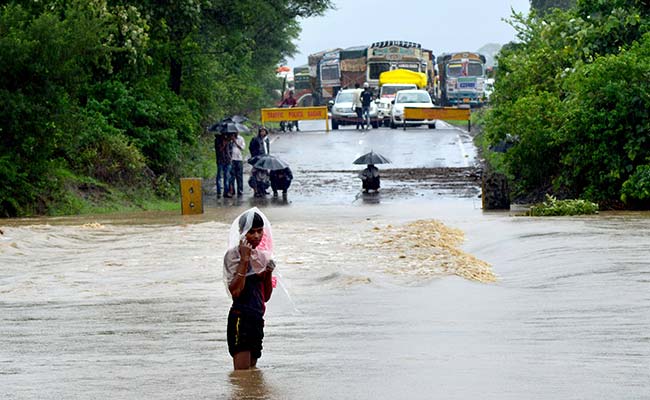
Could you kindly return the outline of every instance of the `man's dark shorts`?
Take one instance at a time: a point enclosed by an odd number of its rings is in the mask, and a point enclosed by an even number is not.
[[[262,347],[264,320],[258,317],[248,315],[235,310],[231,310],[228,317],[227,336],[228,346],[230,355],[233,356],[237,353],[244,351],[251,351],[251,358],[259,359],[261,356]]]

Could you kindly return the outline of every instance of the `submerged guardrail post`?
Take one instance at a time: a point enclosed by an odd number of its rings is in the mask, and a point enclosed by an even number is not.
[[[482,193],[482,206],[483,210],[506,210],[510,209],[510,198],[508,181],[505,175],[494,171],[487,165],[482,174],[482,183],[481,187]]]
[[[202,183],[202,178],[180,178],[181,196],[181,201],[182,215],[199,214],[203,214]]]

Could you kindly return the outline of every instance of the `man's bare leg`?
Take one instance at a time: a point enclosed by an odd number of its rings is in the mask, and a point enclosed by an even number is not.
[[[252,360],[250,351],[245,351],[237,353],[233,356],[233,362],[235,370],[240,370],[249,369],[255,365]],[[258,359],[254,359],[255,364]]]

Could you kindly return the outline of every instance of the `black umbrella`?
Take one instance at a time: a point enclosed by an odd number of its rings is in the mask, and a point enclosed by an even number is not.
[[[217,133],[221,134],[228,133],[246,133],[250,132],[250,129],[242,123],[248,118],[237,115],[233,115],[235,116],[225,118],[209,127],[208,131]]]
[[[237,115],[233,115],[225,120],[229,119],[233,122],[237,123],[241,123],[246,121],[249,119],[245,117]]]
[[[255,168],[261,169],[274,170],[281,170],[289,167],[288,163],[272,155],[265,155],[257,157],[257,159],[254,164],[253,164]]]
[[[246,126],[240,123],[233,122],[229,122],[221,125],[220,130],[219,128],[218,132],[223,134],[226,133],[249,133],[250,129]]]
[[[389,159],[378,153],[372,151],[365,154],[356,159],[353,163],[356,164],[377,164],[392,163]]]

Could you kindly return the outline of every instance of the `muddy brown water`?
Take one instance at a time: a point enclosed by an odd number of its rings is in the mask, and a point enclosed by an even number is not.
[[[144,213],[124,215],[1,221],[0,246],[0,399],[156,398],[247,399],[468,399],[521,399],[648,398],[650,377],[650,220],[649,213],[603,213],[592,217],[544,218],[519,217],[510,212],[484,213],[475,197],[433,198],[371,203],[305,205],[298,202],[260,204],[273,224],[280,282],[268,306],[263,356],[257,370],[234,374],[224,335],[229,301],[221,280],[221,264],[231,220],[253,202],[210,205],[203,216],[183,217],[173,213]],[[434,272],[426,262],[420,267],[429,274],[412,274],[379,248],[369,252],[359,243],[379,239],[383,228],[432,218],[465,233],[464,251],[492,265],[498,282],[486,284]]]

